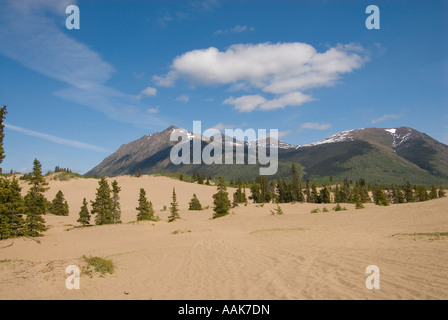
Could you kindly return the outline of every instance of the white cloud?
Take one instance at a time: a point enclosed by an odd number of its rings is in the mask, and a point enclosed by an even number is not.
[[[13,131],[20,132],[29,136],[37,137],[43,139],[59,144],[76,148],[103,153],[110,153],[110,151],[104,148],[92,145],[77,141],[58,137],[51,135],[38,132],[30,130],[20,127],[8,124],[4,124],[6,128]]]
[[[228,29],[223,29],[215,31],[213,35],[227,34],[231,34],[240,33],[248,31],[253,31],[256,29],[253,27],[249,27],[246,25],[242,26],[240,25],[236,25],[235,27]]]
[[[178,97],[177,96],[176,101],[177,101],[186,103],[190,101],[189,100],[190,98],[186,95],[182,95]]]
[[[145,89],[141,91],[140,96],[146,95],[147,96],[156,96],[157,94],[157,89],[152,87],[149,87],[145,88]]]
[[[278,134],[278,138],[281,138],[289,135],[289,133],[290,135],[292,131],[290,130],[287,130],[283,131],[279,131]]]
[[[374,124],[381,122],[383,122],[389,120],[398,119],[402,117],[404,115],[402,114],[386,114],[376,119],[371,120],[371,123]]]
[[[267,100],[263,97],[259,95],[250,95],[242,96],[237,98],[231,97],[225,100],[222,104],[227,104],[234,105],[234,108],[240,112],[250,112],[256,110],[261,110],[268,111],[283,108],[287,106],[299,106],[304,103],[312,100],[311,96],[303,94],[299,92],[293,92],[271,100]]]
[[[311,123],[305,123],[301,124],[299,131],[302,131],[303,129],[320,130],[326,130],[330,128],[331,126],[331,124],[327,124]]]
[[[221,51],[213,47],[186,52],[174,59],[167,74],[153,77],[157,84],[161,86],[173,86],[177,80],[183,79],[196,84],[209,85],[230,85],[233,89],[250,90],[257,89],[269,94],[278,95],[271,103],[261,100],[261,94],[239,97],[243,99],[231,97],[223,102],[225,103],[234,104],[237,109],[243,112],[249,112],[253,110],[270,110],[282,108],[288,105],[298,105],[312,100],[311,96],[303,94],[304,90],[320,87],[335,85],[342,75],[353,71],[363,66],[368,57],[361,57],[362,47],[355,45],[339,45],[321,53],[309,44],[297,43],[284,43],[238,44],[230,46],[227,50]],[[256,108],[264,102],[264,107]],[[254,106],[254,97],[258,103]],[[245,105],[244,100],[250,104]]]
[[[250,112],[257,109],[259,106],[266,102],[265,98],[259,95],[246,95],[237,98],[231,97],[227,98],[223,103],[223,104],[227,104],[234,105],[234,108],[240,112]]]
[[[160,106],[156,106],[158,107],[152,108],[147,109],[147,112],[151,114],[156,114],[160,112],[159,107],[160,109]]]
[[[219,131],[224,131],[226,129],[231,129],[235,128],[235,125],[226,125],[222,123],[219,123],[215,125],[211,128],[217,129]]]

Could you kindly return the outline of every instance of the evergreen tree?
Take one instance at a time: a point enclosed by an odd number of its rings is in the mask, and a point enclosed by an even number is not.
[[[213,218],[216,218],[221,217],[228,214],[231,206],[230,200],[228,198],[228,194],[224,179],[223,177],[219,177],[218,180],[217,184],[217,188],[218,192],[217,193],[213,195],[214,203],[214,209],[213,207],[214,213]]]
[[[251,194],[250,198],[252,199],[254,203],[261,203],[261,198],[260,187],[258,183],[256,183],[252,185],[250,189],[251,193]]]
[[[179,211],[176,194],[175,192],[175,188],[173,188],[172,201],[170,209],[171,214],[168,218],[168,222],[172,222],[180,218],[179,215]]]
[[[196,195],[197,194],[193,194],[193,197],[189,203],[189,210],[203,210],[202,206],[199,200]]]
[[[137,216],[137,221],[148,220],[154,220],[154,214],[155,212],[152,205],[152,202],[148,202],[147,198],[146,197],[146,192],[143,187],[140,189],[139,200],[139,206],[135,209],[138,211]]]
[[[409,181],[405,180],[405,182],[403,188],[404,193],[406,201],[407,202],[413,202],[415,201],[414,192],[412,187]]]
[[[386,198],[383,190],[381,187],[377,187],[375,193],[375,204],[378,205],[385,206],[389,206],[389,203]]]
[[[438,197],[441,198],[445,196],[445,192],[442,186],[440,186],[439,189],[438,193]]]
[[[23,217],[24,211],[24,202],[21,193],[21,189],[16,178],[15,177],[11,180],[1,177],[0,180],[0,240],[15,237],[26,235],[26,228],[25,221]]]
[[[422,201],[426,201],[430,199],[430,198],[425,187],[416,185],[415,187],[414,185],[415,194],[417,201],[421,202]]]
[[[44,187],[49,184],[45,180],[45,178],[42,173],[41,163],[35,158],[33,166],[33,171],[30,173],[29,178],[30,189],[24,199],[26,218],[26,225],[28,236],[41,236],[41,232],[46,231],[45,222],[42,216],[47,212],[47,204],[48,202],[43,193],[49,188]]]
[[[247,203],[247,198],[245,192],[242,191],[242,182],[240,181],[238,181],[238,187],[237,191],[233,194],[233,201],[232,206],[235,207],[239,205],[241,203]]]
[[[334,201],[335,203],[339,203],[341,202],[340,191],[338,183],[335,188],[334,195]]]
[[[305,193],[306,199],[307,204],[308,203],[312,203],[313,199],[312,198],[310,186],[310,181],[308,178],[306,181]]]
[[[393,201],[393,203],[404,203],[405,199],[403,194],[399,186],[393,185],[392,186],[392,192],[391,197]]]
[[[430,199],[436,199],[438,196],[438,194],[436,186],[433,183],[431,189],[429,196]]]
[[[272,197],[272,193],[270,189],[270,185],[268,180],[266,176],[258,176],[257,179],[260,189],[260,197],[259,202],[262,203],[268,203],[271,201]]]
[[[112,192],[113,210],[112,214],[113,222],[114,224],[121,223],[121,209],[120,205],[119,200],[120,199],[118,194],[121,190],[121,187],[119,187],[118,183],[115,179],[112,183]]]
[[[318,192],[315,184],[312,184],[311,189],[311,199],[310,203],[321,203],[321,202],[319,198],[319,194]]]
[[[97,189],[95,201],[91,201],[92,208],[91,213],[96,214],[95,219],[95,225],[113,224],[114,220],[113,217],[113,213],[114,207],[113,200],[111,197],[111,190],[109,185],[106,179],[103,176],[99,181],[99,186]]]
[[[48,210],[51,214],[63,216],[68,216],[69,212],[68,204],[66,200],[65,202],[64,196],[61,190],[59,190],[56,195],[52,202],[50,204]]]
[[[292,195],[293,201],[302,202],[304,201],[303,193],[302,192],[301,185],[299,181],[298,173],[297,168],[295,163],[293,163],[292,166],[291,170],[292,172]]]
[[[320,198],[322,203],[331,203],[331,194],[329,189],[325,184],[322,189],[320,191]]]
[[[135,177],[141,177],[142,175],[141,170],[139,167],[138,170],[136,174],[135,173]]]
[[[86,200],[86,198],[83,199],[83,204],[80,210],[79,215],[79,219],[76,221],[78,222],[82,225],[85,226],[90,225],[90,220],[91,216],[87,207],[88,203]]]

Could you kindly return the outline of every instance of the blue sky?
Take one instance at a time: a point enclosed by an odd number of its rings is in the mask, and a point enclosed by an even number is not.
[[[448,143],[448,3],[444,1],[318,1],[262,1],[186,0],[182,1],[6,0],[0,3],[0,103],[8,105],[5,134],[6,157],[2,165],[3,171],[31,169],[33,158],[38,158],[46,169],[52,169],[57,165],[85,173],[123,144],[164,129],[172,124],[191,130],[193,120],[202,120],[202,130],[212,127],[229,128],[279,129],[283,141],[293,144],[305,144],[321,140],[334,133],[354,128],[407,126],[426,133],[444,143]],[[380,30],[369,30],[365,27],[366,7],[372,3],[380,8]],[[80,11],[80,30],[67,30],[65,7],[76,4]]]

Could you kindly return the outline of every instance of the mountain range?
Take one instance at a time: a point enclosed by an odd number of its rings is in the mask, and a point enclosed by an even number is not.
[[[381,128],[366,128],[343,131],[318,142],[299,146],[266,138],[263,147],[268,147],[272,144],[278,144],[278,172],[271,178],[290,177],[291,163],[296,163],[301,180],[308,179],[315,181],[340,181],[346,178],[353,180],[362,178],[371,183],[402,183],[404,178],[415,184],[448,184],[448,146],[419,131],[406,127],[389,129]],[[174,129],[183,130],[188,136],[192,152],[194,139],[200,140],[202,150],[211,142],[201,135],[171,125],[164,131],[144,136],[139,139],[123,145],[86,174],[90,176],[103,176],[134,175],[140,170],[142,174],[155,174],[180,173],[191,174],[195,171],[207,176],[217,177],[221,175],[228,179],[254,180],[259,174],[259,165],[247,165],[247,148],[254,143],[260,146],[261,141],[241,141],[230,139],[234,149],[238,145],[244,144],[246,164],[211,165],[201,164],[188,164],[174,165],[170,159],[171,148],[179,142],[169,140]]]

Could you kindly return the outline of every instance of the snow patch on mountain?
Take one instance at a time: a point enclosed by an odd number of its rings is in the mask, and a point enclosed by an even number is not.
[[[296,149],[306,147],[316,146],[319,145],[333,143],[349,141],[354,141],[355,139],[352,134],[356,129],[351,129],[353,130],[347,130],[333,135],[325,139],[324,140],[309,144],[297,146]]]

